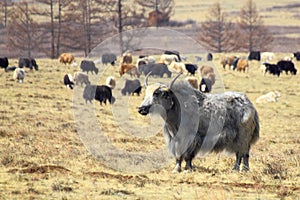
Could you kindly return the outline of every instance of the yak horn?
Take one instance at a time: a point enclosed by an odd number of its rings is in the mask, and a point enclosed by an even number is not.
[[[147,75],[146,74],[144,85],[145,83],[145,87],[148,87],[148,78],[152,72],[151,70]]]
[[[180,73],[175,77],[174,78],[171,82],[169,88],[171,89],[177,78],[181,75],[182,75],[182,72]]]

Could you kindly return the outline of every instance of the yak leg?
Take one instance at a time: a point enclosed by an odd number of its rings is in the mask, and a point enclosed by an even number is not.
[[[181,172],[181,169],[182,157],[178,158],[180,159],[176,159],[176,165],[173,171],[174,172]]]
[[[250,167],[249,166],[249,153],[245,153],[247,154],[244,154],[243,159],[243,167],[242,171],[249,171]]]
[[[236,162],[234,166],[233,170],[238,171],[239,171],[240,166],[242,158],[242,155],[241,154],[237,152],[236,155]]]

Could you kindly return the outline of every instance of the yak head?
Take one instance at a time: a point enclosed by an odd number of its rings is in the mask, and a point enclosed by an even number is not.
[[[157,83],[149,86],[148,83],[148,78],[151,72],[146,76],[145,82],[146,90],[146,94],[144,99],[140,106],[139,105],[138,112],[142,115],[146,115],[150,113],[155,113],[159,114],[163,116],[168,110],[172,109],[174,105],[176,100],[176,95],[172,92],[171,88],[175,81],[181,74],[177,75],[171,82],[169,86],[163,84]]]

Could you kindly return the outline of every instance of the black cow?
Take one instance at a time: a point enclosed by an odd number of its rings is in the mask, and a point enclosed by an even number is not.
[[[108,100],[110,104],[113,104],[115,102],[115,98],[112,96],[112,92],[111,88],[105,85],[89,85],[88,83],[84,89],[83,93],[83,97],[87,103],[87,101],[93,102],[91,101],[94,99],[100,102],[100,104],[101,106],[103,101],[105,105],[107,100]]]
[[[287,75],[288,73],[289,71],[292,75],[296,75],[297,71],[297,69],[295,69],[294,63],[292,61],[288,61],[282,60],[278,62],[277,65],[280,70],[281,71],[285,71]]]
[[[124,88],[121,91],[122,95],[130,94],[134,95],[135,92],[138,96],[139,96],[141,92],[141,88],[142,89],[140,81],[138,79],[132,80],[128,80],[126,79]]]
[[[19,58],[18,64],[19,68],[21,68],[25,67],[30,69],[31,71],[34,68],[37,72],[38,68],[38,66],[34,58]]]
[[[199,86],[199,90],[204,93],[208,93],[211,92],[213,84],[213,81],[211,79],[207,78],[202,78],[202,79]]]
[[[280,68],[276,65],[278,64],[263,63],[266,67],[264,75],[265,74],[268,72],[271,74],[275,75],[279,77],[281,72]]]
[[[182,60],[180,56],[180,53],[178,51],[174,50],[170,51],[171,50],[167,50],[163,52],[165,53],[163,54],[172,55],[176,55],[178,59],[178,62],[181,62]]]
[[[248,56],[248,60],[251,60],[249,61],[254,60],[260,61],[261,60],[261,56],[260,51],[251,51]]]
[[[6,72],[13,71],[18,67],[14,66],[10,66],[6,68],[5,71]]]
[[[300,62],[300,52],[296,52],[295,51],[294,56],[298,62],[299,60]]]
[[[70,88],[71,89],[73,89],[74,84],[73,79],[71,74],[65,74],[64,79],[64,85]]]
[[[154,76],[163,77],[165,73],[170,78],[172,74],[172,72],[170,72],[166,64],[162,63],[150,63],[148,64],[139,66],[139,69],[140,73],[144,73],[146,76],[150,71],[151,73],[151,75]]]
[[[207,56],[207,61],[212,61],[213,60],[213,56],[212,53],[208,53]]]
[[[237,68],[237,64],[240,58],[236,57],[235,57],[232,64],[232,70],[235,70]]]
[[[9,64],[8,59],[7,57],[3,57],[5,58],[0,58],[0,67],[5,69],[6,72],[6,68],[7,68]]]
[[[84,73],[86,70],[87,74],[90,70],[93,74],[94,71],[97,75],[98,74],[98,70],[99,71],[97,67],[96,69],[95,63],[93,61],[83,60],[80,65],[80,67]]]
[[[113,65],[114,66],[117,59],[117,56],[115,54],[111,53],[106,53],[102,55],[102,63],[106,65],[109,64]]]
[[[192,75],[195,75],[195,73],[198,68],[198,66],[194,64],[185,64],[185,67],[188,72]]]

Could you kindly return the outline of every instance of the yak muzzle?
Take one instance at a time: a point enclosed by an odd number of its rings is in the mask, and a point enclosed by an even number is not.
[[[142,106],[138,108],[138,111],[141,115],[145,115],[149,114],[150,108],[152,106]]]

